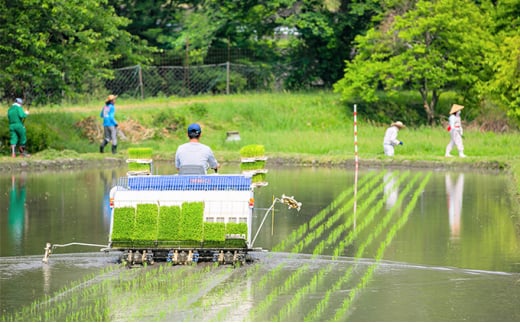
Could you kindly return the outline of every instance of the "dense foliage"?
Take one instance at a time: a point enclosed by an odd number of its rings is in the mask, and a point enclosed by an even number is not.
[[[138,45],[139,40],[124,29],[130,20],[115,14],[114,10],[106,1],[88,0],[63,1],[59,0],[24,0],[14,1],[0,0],[0,82],[0,96],[11,100],[15,97],[21,97],[36,104],[56,103],[65,95],[71,99],[81,94],[104,91],[103,80],[111,77],[111,63],[119,58],[124,57],[135,62],[144,61],[144,47]]]
[[[519,3],[514,0],[497,1],[447,0],[379,0],[350,1],[342,0],[247,0],[243,1],[225,0],[150,1],[110,0],[95,1],[27,0],[14,1],[0,0],[0,97],[6,102],[18,96],[35,105],[81,100],[93,95],[104,97],[115,68],[137,64],[160,65],[182,65],[213,64],[231,61],[260,68],[265,75],[261,77],[263,89],[286,90],[335,87],[345,100],[360,100],[367,104],[377,103],[380,91],[390,98],[404,90],[415,91],[421,96],[418,102],[424,112],[417,114],[431,124],[438,121],[438,105],[442,95],[449,91],[457,93],[453,100],[460,104],[473,107],[469,113],[476,117],[483,108],[500,111],[520,120],[519,61],[520,52]],[[223,91],[224,83],[214,79],[216,91]],[[230,84],[237,89],[244,89],[244,85]],[[158,75],[155,81],[169,83]]]

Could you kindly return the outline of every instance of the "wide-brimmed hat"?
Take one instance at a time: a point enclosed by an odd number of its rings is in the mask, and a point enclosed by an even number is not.
[[[449,115],[450,113],[450,115],[459,111],[463,109],[464,107],[464,106],[456,104],[453,104],[451,108]]]
[[[117,97],[117,95],[115,95],[111,94],[110,96],[109,94],[106,100],[108,103],[108,101],[112,101],[116,99]]]
[[[405,125],[400,121],[395,121],[397,122],[393,122],[391,125],[391,126],[395,126],[399,128],[400,129],[405,128]]]

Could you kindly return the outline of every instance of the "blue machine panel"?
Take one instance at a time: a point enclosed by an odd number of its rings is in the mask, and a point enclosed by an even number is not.
[[[224,191],[228,190],[241,191],[251,190],[252,177],[241,175],[155,175],[151,176],[136,176],[124,177],[119,179],[119,185],[130,190],[145,191],[186,191],[190,190],[207,191]]]

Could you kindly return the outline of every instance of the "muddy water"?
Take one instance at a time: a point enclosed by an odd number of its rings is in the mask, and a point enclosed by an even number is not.
[[[169,267],[165,269],[172,276],[167,288],[148,276],[139,286],[155,286],[146,291],[140,288],[133,304],[127,290],[121,290],[121,275],[132,275],[129,281],[139,281],[145,273],[159,270],[160,265],[129,271],[115,265],[117,254],[99,252],[99,247],[72,246],[56,249],[48,264],[42,264],[43,249],[47,241],[56,244],[77,242],[106,245],[110,221],[108,191],[126,169],[85,169],[76,171],[4,174],[0,175],[0,314],[13,313],[46,295],[55,301],[57,291],[69,290],[73,282],[90,281],[102,271],[114,267],[112,277],[103,280],[103,287],[82,283],[83,289],[98,287],[91,294],[111,295],[103,305],[106,310],[100,320],[108,321],[157,320],[200,321],[461,321],[520,321],[520,238],[515,229],[514,214],[507,194],[506,175],[500,173],[407,171],[403,170],[361,170],[357,178],[352,170],[301,168],[268,170],[268,186],[256,190],[253,234],[264,223],[253,245],[269,251],[254,253],[256,263],[240,268],[198,266],[194,268]],[[300,212],[276,201],[283,194],[293,197],[302,204]],[[154,299],[151,312],[134,309],[142,298]],[[170,164],[156,164],[154,173],[167,174],[174,172]],[[69,312],[83,313],[79,305],[70,305]],[[70,293],[77,292],[83,300],[82,288],[74,288]],[[238,170],[230,166],[222,172],[232,173]],[[54,320],[67,320],[67,316],[56,316]],[[131,301],[117,301],[123,295]],[[265,213],[274,204],[274,213]],[[84,320],[99,320],[88,316]],[[184,280],[184,285],[173,284]]]

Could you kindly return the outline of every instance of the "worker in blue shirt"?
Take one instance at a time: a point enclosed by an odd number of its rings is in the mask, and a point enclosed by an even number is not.
[[[104,133],[103,140],[100,146],[100,153],[104,153],[104,148],[110,141],[112,144],[112,153],[115,154],[117,153],[117,128],[118,124],[115,119],[115,101],[118,96],[110,94],[107,98],[104,106],[101,111],[100,116],[103,120]]]

